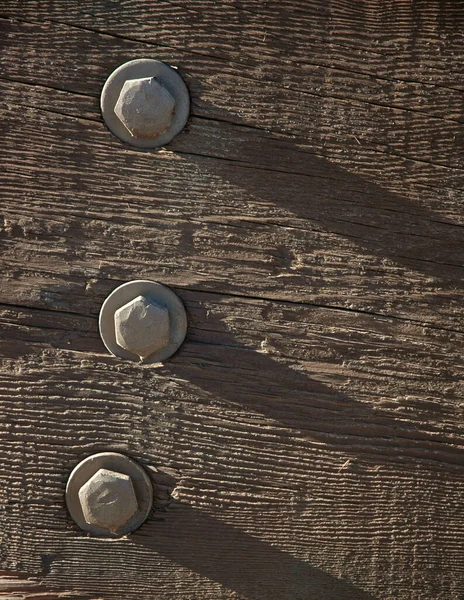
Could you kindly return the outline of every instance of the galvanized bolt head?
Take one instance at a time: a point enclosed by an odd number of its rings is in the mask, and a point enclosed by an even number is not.
[[[81,529],[95,536],[120,537],[136,530],[147,518],[152,507],[153,497],[153,489],[150,479],[144,469],[132,459],[119,453],[105,452],[88,456],[75,467],[69,477],[66,488],[66,504],[72,518]]]
[[[111,532],[117,531],[121,526],[125,525],[138,510],[138,504],[131,478],[127,475],[105,469],[100,469],[79,489],[79,499],[85,520],[88,524],[107,529]]]
[[[169,314],[166,308],[143,296],[139,296],[117,310],[114,315],[116,342],[123,348],[137,355],[142,360],[169,344],[170,340],[170,331]]]
[[[101,108],[104,121],[111,132],[123,141],[140,148],[155,148],[165,145],[181,132],[187,123],[190,107],[190,100],[188,90],[182,78],[177,70],[162,62],[151,59],[137,59],[126,63],[117,68],[108,78],[103,88],[101,98]]]
[[[154,77],[128,80],[124,84],[114,109],[116,114],[133,137],[138,138],[156,138],[169,127],[175,110],[175,100],[164,86]]]
[[[164,361],[175,353],[184,341],[187,330],[187,316],[182,302],[172,290],[162,284],[148,280],[135,280],[124,284],[115,289],[107,298],[103,304],[100,312],[99,323],[100,334],[107,349],[114,355],[125,359],[148,364]]]

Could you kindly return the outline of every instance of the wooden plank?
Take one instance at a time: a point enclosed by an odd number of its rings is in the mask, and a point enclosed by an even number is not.
[[[77,231],[89,242],[75,275],[83,287],[89,277],[131,277],[140,272],[140,261],[152,271],[151,256],[156,255],[156,269],[168,280],[188,287],[202,285],[213,291],[288,300],[410,318],[462,331],[462,318],[457,308],[462,301],[462,288],[458,285],[463,269],[462,228],[403,198],[360,180],[312,155],[305,155],[301,147],[245,128],[234,136],[234,127],[199,120],[190,127],[195,140],[186,151],[181,150],[152,155],[122,148],[114,143],[100,123],[72,119],[54,112],[21,108],[28,113],[27,124],[13,126],[19,110],[7,110],[4,117],[9,124],[6,168],[11,175],[5,186],[5,265],[13,275],[9,284],[22,294],[22,283],[26,278],[30,296],[42,293],[30,288],[31,272],[50,262],[56,286],[66,263],[75,262],[82,247]],[[296,171],[275,171],[270,164],[276,154]],[[75,291],[61,300],[60,309],[76,311]],[[21,89],[5,90],[6,98],[20,101]],[[219,145],[212,158],[191,152],[193,145],[206,154]],[[16,184],[18,170],[28,174],[19,191]],[[268,159],[255,159],[264,143],[269,150]],[[38,140],[39,152],[28,141],[29,135]],[[49,242],[57,236],[61,239],[55,250]],[[18,213],[17,193],[22,198],[21,217]],[[30,235],[34,254],[23,238]],[[108,176],[101,178],[102,163]],[[82,169],[86,179],[77,177]],[[57,171],[56,164],[67,166]]]
[[[279,337],[265,322],[269,346],[264,354],[232,344],[228,332],[197,332],[176,360],[160,369],[143,369],[114,360],[102,353],[70,350],[51,336],[40,346],[30,342],[10,343],[20,354],[3,363],[2,395],[8,416],[1,451],[8,480],[8,520],[22,525],[9,529],[10,559],[21,557],[21,568],[61,587],[70,583],[84,592],[105,591],[105,597],[118,597],[122,588],[129,598],[151,593],[147,580],[157,574],[153,597],[178,595],[182,597],[234,597],[229,588],[246,598],[285,597],[311,597],[317,589],[327,590],[327,597],[369,598],[349,585],[343,586],[336,577],[355,581],[376,576],[375,595],[386,596],[400,585],[392,573],[402,573],[403,586],[411,585],[411,551],[427,586],[439,597],[449,593],[449,573],[460,565],[460,541],[462,481],[458,449],[436,430],[427,434],[424,423],[434,412],[432,401],[405,398],[403,412],[395,399],[378,399],[376,407],[356,401],[332,389],[300,372],[298,362],[281,359],[285,352],[272,352]],[[128,539],[110,544],[89,538],[75,531],[62,505],[63,487],[72,465],[90,452],[110,448],[134,455],[152,471],[158,500],[155,518]],[[243,323],[242,334],[261,336],[251,328],[252,319],[230,314],[231,300],[223,312],[235,325]],[[42,319],[47,318],[64,338],[66,334],[58,316],[43,310]],[[430,538],[438,551],[429,572]],[[175,485],[174,502],[165,513],[166,500]],[[124,577],[138,578],[137,586],[124,587]],[[195,324],[195,303],[184,297]],[[214,304],[203,303],[198,312],[212,312]],[[453,431],[456,421],[450,413],[447,430]],[[44,556],[51,562],[49,572],[42,571]],[[318,570],[317,565],[337,576],[333,579]],[[287,331],[281,316],[276,326]],[[437,401],[435,414],[443,410]]]
[[[178,354],[175,370],[165,365],[163,377],[192,381],[212,394],[220,381],[229,402],[243,404],[253,410],[258,409],[291,427],[319,434],[335,448],[340,443],[349,445],[352,452],[361,449],[365,457],[383,455],[386,460],[409,461],[411,457],[460,465],[462,452],[452,444],[456,420],[459,416],[458,396],[450,389],[448,395],[443,395],[444,386],[451,380],[458,380],[462,369],[458,348],[464,336],[450,338],[449,333],[429,329],[395,320],[340,313],[285,303],[267,302],[177,290],[189,309],[190,323],[189,344]],[[2,354],[11,360],[18,359],[34,346],[37,355],[51,348],[66,352],[80,352],[84,349],[98,360],[105,360],[106,354],[96,331],[95,319],[56,312],[3,307],[1,314],[3,337]],[[350,438],[365,427],[365,439]],[[320,418],[324,431],[313,431]],[[213,370],[208,373],[201,372],[203,362]],[[345,392],[348,386],[354,397],[350,399]],[[254,387],[257,397],[247,398]],[[371,443],[374,432],[380,438]],[[292,415],[290,408],[293,404],[297,413]],[[423,435],[416,434],[418,424]],[[261,325],[249,326],[257,320]],[[408,414],[414,406],[414,414]]]
[[[93,32],[60,23],[7,20],[3,24],[5,38],[9,41],[4,60],[4,76],[49,85],[54,88],[98,95],[105,77],[117,64],[134,56],[152,56],[155,51],[160,59],[169,58],[179,66],[191,88],[193,100],[193,114],[216,117],[257,128],[265,128],[306,138],[315,150],[322,152],[330,143],[339,146],[343,139],[339,160],[351,149],[356,155],[377,152],[390,155],[390,161],[401,158],[445,167],[436,171],[448,176],[447,167],[463,168],[462,156],[456,150],[460,140],[455,138],[456,122],[462,121],[461,104],[455,112],[451,107],[459,101],[449,101],[454,94],[461,100],[461,91],[446,88],[446,108],[439,114],[418,110],[407,102],[396,108],[388,99],[400,94],[385,86],[383,103],[370,98],[363,81],[357,81],[354,90],[337,85],[326,72],[320,79],[317,74],[304,72],[297,62],[294,71],[295,83],[288,83],[281,78],[291,73],[282,60],[275,63],[272,73],[280,73],[279,79],[263,77],[262,64],[257,74],[247,66],[203,55],[189,54],[178,50]],[[23,50],[31,47],[32,41],[45,60],[40,70],[35,69]],[[332,85],[324,86],[326,97],[315,93],[328,79]],[[432,93],[441,87],[423,82],[422,89],[432,88]],[[436,106],[436,98],[432,97],[422,104]],[[299,82],[310,85],[309,90],[298,86]],[[417,100],[417,94],[412,89],[408,94]],[[59,86],[56,80],[57,71],[60,75]]]
[[[349,2],[337,0],[329,8],[317,2],[293,1],[260,3],[253,0],[236,4],[229,2],[218,3],[213,0],[200,0],[193,5],[187,0],[180,0],[174,5],[166,0],[154,4],[147,0],[126,2],[125,11],[116,11],[111,2],[86,0],[54,4],[52,13],[41,2],[10,0],[7,13],[23,19],[69,24],[87,31],[117,36],[124,40],[133,40],[175,50],[186,51],[191,55],[230,60],[254,69],[266,82],[271,78],[282,81],[290,77],[302,84],[299,68],[314,65],[350,73],[354,76],[365,74],[369,76],[372,84],[383,81],[390,86],[419,83],[410,96],[415,103],[419,95],[442,85],[451,93],[463,89],[457,57],[462,51],[462,26],[464,22],[461,2],[448,3],[445,7],[437,2],[412,5],[404,0],[363,2],[358,9]],[[281,64],[296,65],[297,69],[287,68],[284,72],[272,67]],[[456,93],[456,117],[462,117],[460,99]],[[353,85],[353,79],[346,85]]]
[[[463,213],[462,82],[463,3],[326,2],[156,2],[35,2],[10,0],[4,11],[1,85],[4,167],[2,193],[0,312],[0,465],[1,598],[165,599],[338,600],[460,600],[464,591],[462,480]],[[97,105],[102,84],[115,65],[136,57],[153,56],[178,66],[192,93],[192,118],[185,133],[160,153],[143,152],[121,145],[104,127]],[[100,450],[124,451],[146,466],[155,487],[155,506],[149,520],[133,535],[118,541],[91,538],[76,529],[64,509],[64,489],[69,472],[80,459]],[[98,336],[97,317],[102,301],[117,284],[142,276],[170,284],[185,303],[190,320],[187,341],[174,358],[154,368],[128,364],[108,356]]]

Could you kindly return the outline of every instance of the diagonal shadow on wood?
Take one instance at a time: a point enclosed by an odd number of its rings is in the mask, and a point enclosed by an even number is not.
[[[462,297],[464,253],[463,229],[432,211],[345,170],[300,148],[302,142],[246,128],[240,134],[234,125],[226,135],[221,124],[216,137],[209,131],[210,155],[221,154],[241,162],[216,161],[214,175],[236,188],[242,189],[252,200],[282,209],[323,229],[337,230],[337,234],[349,237],[359,251],[382,259],[387,258],[418,273],[418,279],[412,285],[412,298],[408,300],[408,280],[402,284],[400,275],[392,297],[395,302],[399,287],[403,288],[403,301],[413,303],[421,292],[429,294],[425,302],[432,313],[442,307],[449,320],[449,328],[460,321],[460,313],[452,306]],[[243,344],[231,333],[225,332],[219,345],[204,337],[201,352],[194,360],[182,353],[163,367],[171,374],[186,379],[212,395],[259,412],[333,448],[380,460],[407,461],[412,457],[458,465],[462,462],[462,450],[451,436],[444,434],[435,426],[397,418],[325,385]],[[324,277],[324,266],[319,279],[303,267],[293,271],[301,297],[308,289],[308,296],[316,292]],[[369,293],[382,304],[389,289],[382,290],[383,279],[382,274],[373,281],[366,275],[360,295],[361,302]],[[236,281],[222,282],[218,291],[238,292]],[[220,332],[225,328],[209,311],[208,326]],[[184,253],[191,242],[193,254],[195,242],[186,236],[182,248]],[[312,232],[307,231],[308,248],[303,252],[310,252]],[[216,285],[205,280],[204,289],[215,289]],[[243,229],[243,243],[246,247],[249,230]],[[285,279],[274,279],[275,286],[285,286]],[[266,167],[261,176],[254,165]],[[352,252],[353,266],[356,262],[356,253]],[[260,290],[257,278],[253,284]]]
[[[182,503],[176,503],[175,508],[171,508],[166,518],[147,522],[140,532],[130,536],[133,542],[161,555],[176,563],[212,580],[250,600],[375,600],[374,596],[361,590],[346,580],[339,579],[313,566],[309,562],[293,556],[206,513]]]
[[[431,425],[398,419],[291,368],[286,364],[243,344],[210,310],[204,324],[213,330],[222,332],[220,343],[204,330],[200,342],[187,342],[179,354],[157,370],[185,383],[191,393],[191,383],[212,397],[263,415],[291,429],[295,434],[322,443],[327,450],[340,451],[379,463],[402,462],[410,469],[413,458],[440,468],[442,463],[460,468],[463,453],[453,439]],[[373,600],[372,596],[300,559],[211,516],[201,510],[181,504],[169,514],[164,522],[149,522],[130,538],[136,544],[165,557],[252,600]],[[454,254],[440,237],[429,236],[435,216],[360,179],[344,174],[345,184],[364,186],[363,197],[373,203],[372,213],[365,217],[366,206],[356,206],[357,215],[368,221],[379,219],[386,228],[386,234],[373,233],[359,239],[359,249],[406,264],[454,289],[458,266],[453,266]],[[354,226],[349,203],[344,202],[343,172],[326,161],[305,157],[300,169],[322,168],[339,182],[316,184],[310,187],[306,178],[294,184],[294,176],[265,176],[257,181],[256,172],[224,163],[215,174],[264,202],[273,202],[300,217],[326,223],[330,213]],[[398,211],[415,213],[413,228],[418,228],[421,222],[425,247],[440,260],[450,260],[450,265],[400,257],[396,243],[393,213]],[[220,293],[229,290],[237,293],[235,282],[206,282],[204,288]],[[298,149],[291,146],[283,158],[297,168]],[[198,296],[198,283],[192,291],[178,290],[184,301]],[[298,271],[302,286],[313,286],[312,276]],[[424,249],[408,238],[414,256],[419,257]],[[187,234],[181,244],[182,252],[187,256],[189,239]],[[192,157],[201,169],[205,163],[198,157]],[[258,152],[263,140],[258,137],[254,152]],[[243,146],[242,160],[252,146]],[[341,225],[340,235],[348,234]]]
[[[381,312],[386,302],[401,305],[408,302],[428,302],[428,308],[445,311],[451,327],[460,323],[453,315],[462,300],[464,259],[464,235],[462,225],[436,211],[445,205],[441,197],[445,192],[422,185],[419,174],[403,194],[394,193],[371,181],[378,175],[381,182],[384,171],[392,173],[388,179],[397,185],[408,175],[406,164],[393,156],[373,153],[369,165],[361,165],[371,173],[370,180],[313,153],[306,139],[290,138],[242,127],[202,123],[199,129],[204,138],[198,144],[207,155],[226,159],[214,161],[214,171],[210,171],[211,161],[200,156],[188,155],[193,169],[203,181],[211,180],[212,192],[216,194],[219,180],[226,188],[223,198],[233,197],[233,209],[224,209],[219,216],[224,223],[240,224],[240,219],[253,221],[268,254],[260,265],[247,255],[246,267],[269,276],[264,285],[257,278],[252,286],[295,300],[321,298],[322,302],[344,306],[355,299],[359,309],[369,310],[372,302]],[[296,244],[292,246],[276,246],[276,228],[259,229],[260,225],[294,226]],[[221,291],[244,293],[238,271],[237,278],[221,283]],[[446,183],[451,189],[463,187],[461,172],[448,170]],[[253,228],[243,228],[243,252],[257,244],[252,238]],[[182,241],[183,253],[191,242],[193,256],[198,249],[187,233]],[[334,276],[339,277],[345,275],[341,290],[327,284]],[[171,146],[174,151],[183,151],[182,137]],[[235,251],[239,253],[240,235],[237,231]],[[346,241],[346,248],[341,244],[337,255],[337,239]],[[446,207],[450,212],[454,202],[447,200]],[[354,156],[350,170],[358,169]],[[205,286],[213,290],[212,283],[205,280]],[[288,290],[283,289],[288,281],[292,283]],[[320,233],[329,234],[330,238],[321,238]]]
[[[212,398],[219,398],[261,414],[293,430],[297,434],[324,444],[327,448],[379,463],[388,462],[402,463],[411,466],[411,460],[432,461],[436,465],[443,463],[461,468],[464,451],[454,438],[441,432],[437,426],[397,419],[385,411],[376,409],[371,406],[291,368],[287,365],[251,348],[244,347],[232,334],[224,333],[222,337],[222,343],[208,344],[206,340],[197,348],[194,356],[182,351],[174,360],[166,362],[162,368],[168,374],[187,381],[210,394]],[[214,316],[209,312],[209,325],[214,328]]]

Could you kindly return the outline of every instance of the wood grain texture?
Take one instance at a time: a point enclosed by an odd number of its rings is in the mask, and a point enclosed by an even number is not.
[[[36,583],[32,578],[28,578],[20,574],[14,574],[7,572],[0,572],[0,600],[89,600],[89,596],[85,596],[80,593],[76,593],[64,590],[60,591],[53,591],[47,590],[46,586]]]
[[[464,595],[463,295],[464,251],[463,57],[464,2],[239,1],[9,1],[2,11],[0,94],[3,159],[1,197],[0,378],[0,599],[162,600],[461,600]],[[156,57],[178,67],[192,94],[192,115],[185,132],[159,153],[123,146],[104,126],[97,106],[102,85],[115,66],[136,57]],[[69,472],[82,458],[102,450],[124,451],[145,466],[155,486],[155,505],[149,519],[136,533],[121,540],[94,539],[77,530],[64,508],[64,489]],[[163,365],[140,367],[108,356],[98,335],[97,319],[102,300],[120,283],[143,276],[169,284],[183,300],[189,315],[189,333],[179,353]]]

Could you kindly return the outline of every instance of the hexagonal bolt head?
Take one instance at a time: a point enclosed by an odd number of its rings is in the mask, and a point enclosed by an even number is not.
[[[136,138],[156,138],[168,128],[175,110],[175,100],[164,86],[154,77],[129,80],[124,83],[114,109],[115,113],[132,136]]]
[[[110,530],[114,532],[129,521],[138,509],[138,504],[131,478],[124,474],[100,468],[79,490],[79,498],[84,517],[87,523]]]
[[[170,323],[168,310],[143,296],[139,296],[116,311],[114,315],[116,341],[119,346],[137,355],[142,360],[157,351],[167,346],[170,342]]]

